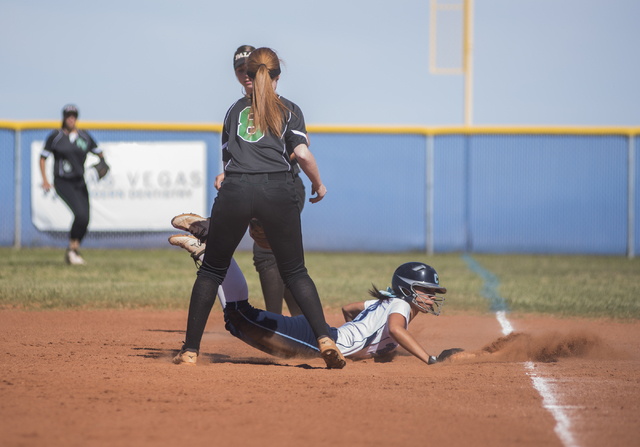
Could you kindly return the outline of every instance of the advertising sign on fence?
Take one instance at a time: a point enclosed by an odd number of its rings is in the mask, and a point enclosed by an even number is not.
[[[98,180],[97,172],[91,166],[98,162],[97,156],[89,154],[85,167],[85,177],[90,195],[91,215],[89,230],[96,231],[172,231],[171,218],[178,214],[186,212],[208,215],[206,200],[206,143],[202,141],[186,141],[182,142],[107,142],[99,144],[111,169],[102,180]],[[35,227],[42,231],[69,231],[73,217],[70,210],[53,189],[46,194],[41,187],[42,181],[39,164],[44,141],[34,141],[31,146],[31,195],[32,221]],[[46,170],[49,182],[53,185],[53,155],[46,160]]]

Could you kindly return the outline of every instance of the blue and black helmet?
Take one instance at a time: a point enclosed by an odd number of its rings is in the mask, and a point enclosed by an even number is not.
[[[435,293],[445,294],[447,289],[439,285],[439,278],[435,269],[430,266],[420,262],[408,262],[398,267],[394,273],[392,279],[392,288],[395,294],[406,301],[414,304],[419,307],[422,311],[431,313],[435,315],[439,315],[445,298],[433,295],[431,299],[434,303],[433,307],[425,304],[416,291],[414,287],[419,286],[424,288],[433,289]]]

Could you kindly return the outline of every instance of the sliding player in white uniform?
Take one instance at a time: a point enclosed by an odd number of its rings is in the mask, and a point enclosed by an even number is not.
[[[444,298],[436,294],[446,294],[446,288],[440,286],[437,272],[431,266],[418,262],[409,262],[398,267],[392,276],[392,286],[385,291],[379,291],[375,287],[368,292],[375,299],[348,304],[342,308],[346,323],[337,328],[330,327],[330,333],[342,355],[354,359],[361,359],[386,356],[395,351],[399,345],[418,358],[429,365],[445,359],[461,349],[444,350],[438,357],[428,354],[408,331],[408,324],[420,313],[440,314]],[[272,355],[285,358],[296,357],[319,357],[319,352],[314,334],[304,316],[290,317],[254,308],[248,303],[248,289],[244,276],[233,259],[227,275],[218,292],[224,311],[226,329],[233,335],[254,347]],[[172,244],[180,246],[191,252],[203,250],[200,243],[190,235],[175,235]],[[185,362],[184,356],[179,363],[194,364],[197,357],[193,356],[194,362]],[[184,243],[176,243],[179,237]]]

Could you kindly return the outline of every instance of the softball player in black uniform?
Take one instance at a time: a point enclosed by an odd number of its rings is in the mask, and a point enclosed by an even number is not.
[[[76,122],[78,115],[78,109],[71,104],[63,108],[63,120],[61,129],[53,131],[47,139],[40,158],[40,167],[43,181],[42,188],[47,193],[51,188],[45,170],[45,161],[52,153],[54,157],[54,186],[57,194],[69,207],[74,215],[74,220],[70,231],[69,246],[65,255],[66,262],[72,265],[82,265],[86,263],[78,252],[79,246],[87,231],[90,217],[90,211],[89,196],[84,177],[84,165],[88,152],[92,152],[103,160],[103,155],[95,141],[88,132],[76,128]]]
[[[327,191],[321,180],[315,159],[308,149],[303,116],[297,105],[275,93],[280,73],[280,62],[273,49],[261,48],[252,52],[247,62],[247,71],[254,83],[251,98],[244,97],[231,106],[225,118],[222,139],[222,144],[225,160],[225,177],[213,206],[205,253],[191,296],[185,342],[180,352],[174,359],[174,363],[192,363],[193,355],[198,353],[203,332],[220,285],[224,280],[234,252],[245,233],[251,219],[256,218],[260,221],[276,259],[281,276],[311,326],[321,354],[329,368],[343,368],[345,361],[330,334],[316,288],[305,267],[300,218],[300,206],[297,198],[292,167],[286,148],[287,144],[291,146],[301,167],[312,183],[312,204],[322,200]]]
[[[282,313],[282,304],[284,299],[291,315],[294,316],[302,314],[289,289],[285,287],[279,272],[273,252],[254,243],[253,248],[253,260],[255,268],[259,276],[265,303],[266,310],[276,313]],[[247,60],[251,52],[255,50],[254,46],[244,45],[238,48],[234,54],[233,65],[235,74],[239,82],[244,88],[245,97],[251,95],[253,88],[253,81],[247,74]],[[304,206],[305,198],[305,188],[302,180],[299,176],[300,169],[294,157],[291,161],[293,169],[295,185],[301,212]],[[216,178],[216,188],[219,188],[224,177],[224,172]],[[293,147],[287,146],[287,151],[291,157],[293,153]]]

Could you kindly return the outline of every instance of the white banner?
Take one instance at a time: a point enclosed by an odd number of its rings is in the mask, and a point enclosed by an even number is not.
[[[90,153],[85,164],[85,178],[90,196],[91,214],[89,231],[173,231],[170,220],[176,215],[187,212],[208,216],[206,197],[206,143],[202,141],[185,141],[181,142],[119,142],[99,143],[111,171],[99,182],[96,170],[90,166],[98,163],[98,157]],[[40,231],[69,231],[73,218],[70,210],[53,189],[48,194],[43,191],[39,163],[44,141],[34,141],[31,146],[31,157],[32,161],[31,178],[32,222]],[[53,185],[53,155],[46,160],[46,170],[49,182]]]

